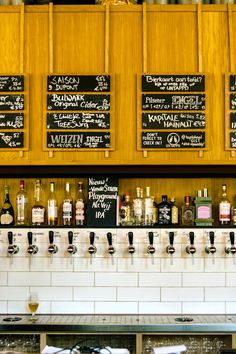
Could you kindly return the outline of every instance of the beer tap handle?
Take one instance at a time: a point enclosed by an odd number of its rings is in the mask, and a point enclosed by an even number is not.
[[[52,244],[53,244],[54,240],[54,232],[53,231],[49,231],[49,243]]]
[[[234,232],[230,232],[229,237],[230,235],[230,240],[231,246],[234,246],[235,242],[235,233]]]
[[[28,238],[28,243],[31,247],[33,240],[33,236],[32,232],[28,232],[27,234]]]
[[[133,246],[133,232],[128,232],[128,238],[130,246]]]
[[[13,243],[13,232],[11,231],[8,232],[8,237],[9,245],[12,245]]]
[[[153,232],[148,232],[149,242],[150,246],[153,246],[154,239],[154,235]]]
[[[173,246],[174,240],[174,232],[169,232],[169,240],[170,246]]]
[[[95,237],[95,233],[94,232],[90,232],[90,236],[89,234],[90,240],[90,245],[94,246],[92,245],[94,245]]]
[[[195,235],[194,237],[194,232],[190,231],[192,232],[189,232],[189,238],[191,247],[192,246],[194,246],[194,241]]]
[[[112,234],[113,233],[109,232],[107,234],[108,245],[111,246],[112,246]]]
[[[73,243],[73,233],[74,232],[70,231],[68,233],[68,242],[71,246]]]
[[[209,236],[210,240],[210,244],[213,245],[214,245],[214,242],[215,236],[213,231],[210,231]]]

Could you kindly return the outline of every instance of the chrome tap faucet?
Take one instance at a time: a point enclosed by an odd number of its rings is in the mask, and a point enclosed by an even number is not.
[[[171,255],[173,255],[175,252],[175,248],[173,244],[174,244],[174,232],[169,232],[169,244],[166,248],[166,252]]]
[[[213,231],[210,231],[209,233],[210,245],[207,245],[205,248],[205,252],[208,254],[213,254],[211,255],[215,254],[216,250],[216,248],[214,244],[215,240],[215,235]]]
[[[49,241],[48,252],[52,255],[58,252],[58,248],[57,245],[54,244],[54,233],[53,231],[49,231]]]
[[[194,241],[195,237],[194,232],[190,231],[192,232],[189,232],[189,238],[190,244],[186,246],[186,252],[189,254],[194,255],[196,252],[196,248],[194,244]]]
[[[8,239],[9,245],[7,251],[9,255],[13,255],[18,253],[19,251],[19,247],[17,245],[13,244],[13,233],[14,232],[10,231],[8,233]]]
[[[147,253],[152,255],[153,254],[154,254],[156,250],[153,244],[154,242],[154,235],[152,231],[150,231],[149,233],[148,231],[149,245],[147,247]]]
[[[234,232],[230,232],[229,234],[230,238],[230,246],[226,246],[225,249],[225,253],[234,255],[236,253],[235,238],[235,234]]]
[[[71,255],[75,254],[77,252],[77,248],[73,243],[73,233],[74,232],[70,231],[68,233],[68,243],[67,252]]]
[[[89,237],[90,241],[90,245],[89,246],[88,251],[91,256],[92,256],[93,254],[94,256],[97,251],[96,245],[95,247],[94,244],[95,238],[95,234],[94,232],[90,232]]]
[[[115,249],[113,245],[112,233],[110,232],[108,232],[107,235],[108,247],[109,245],[108,249],[108,253],[111,255],[113,255],[115,253]]]
[[[27,251],[29,255],[33,255],[37,253],[38,252],[38,248],[37,246],[33,244],[33,236],[32,232],[28,232],[27,234],[28,240],[28,246]]]
[[[128,253],[131,254],[131,255],[135,253],[135,247],[133,245],[133,232],[129,231],[131,232],[128,232],[128,238],[129,244],[128,249]]]

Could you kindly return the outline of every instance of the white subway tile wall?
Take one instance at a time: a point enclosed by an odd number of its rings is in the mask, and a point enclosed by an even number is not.
[[[49,229],[12,229],[14,242],[19,248],[19,252],[12,256],[8,255],[8,229],[1,229],[0,235],[0,313],[28,313],[27,298],[30,291],[37,291],[40,301],[38,313],[47,314],[212,314],[230,313],[236,314],[236,256],[225,254],[225,247],[230,245],[229,235],[230,229],[194,229],[196,253],[190,256],[186,251],[186,247],[189,243],[189,235],[190,229],[171,229],[175,234],[174,242],[175,252],[172,256],[166,253],[166,248],[169,243],[169,229],[71,229],[74,234],[74,243],[78,250],[73,256],[67,252],[68,242],[68,229],[54,229],[54,242],[58,247],[58,252],[51,256],[48,251],[49,241]],[[33,232],[33,244],[38,245],[38,253],[31,256],[27,253],[28,244],[27,235],[28,230]],[[215,231],[215,239],[216,253],[212,255],[206,253],[205,248],[209,243],[209,231]],[[89,242],[89,235],[90,231],[95,231],[95,244],[97,251],[92,257],[88,252]],[[154,241],[155,253],[151,255],[147,253],[149,231],[154,231]],[[107,232],[112,232],[115,253],[111,256],[108,252]],[[136,250],[132,256],[128,251],[128,231],[133,231],[133,244]]]

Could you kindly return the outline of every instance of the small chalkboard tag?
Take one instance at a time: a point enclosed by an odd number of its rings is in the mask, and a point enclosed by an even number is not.
[[[236,112],[231,112],[230,115],[230,129],[236,129]]]
[[[48,80],[47,87],[49,92],[106,92],[110,91],[110,75],[49,75]]]
[[[78,94],[74,93],[70,94],[69,93],[65,94],[59,94],[56,93],[52,94],[47,94],[47,110],[67,110],[98,111],[108,111],[110,108],[110,95],[98,94]]]
[[[183,110],[205,110],[205,94],[142,94],[142,109],[145,110]]]
[[[109,177],[101,176],[99,177],[90,177],[88,180],[88,221],[87,223],[88,227],[115,227],[116,225],[117,198],[118,194],[118,179],[114,177]]]
[[[0,94],[0,109],[1,111],[6,110],[23,110],[24,108],[24,94],[14,94],[10,95],[6,94]]]
[[[1,113],[0,111],[0,129],[23,129],[24,127],[24,114],[23,112],[15,113]]]
[[[236,75],[230,75],[229,86],[229,91],[236,91]]]
[[[24,91],[24,76],[22,75],[11,75],[7,76],[3,75],[4,76],[0,76],[0,92],[17,91]]]
[[[157,112],[149,113],[142,113],[142,128],[147,129],[169,129],[173,130],[178,129],[205,129],[205,113],[195,113],[191,112],[187,113]]]
[[[230,148],[236,148],[236,132],[230,132]]]
[[[168,92],[172,91],[189,92],[201,92],[205,91],[205,75],[152,75],[142,75],[142,92]]]
[[[186,149],[205,148],[205,132],[148,132],[142,132],[142,148],[181,148]]]
[[[236,94],[230,94],[230,109],[235,110],[236,108]]]
[[[64,112],[60,113],[47,113],[47,128],[50,129],[110,129],[110,113],[97,113],[83,112],[79,113],[73,112]]]
[[[0,149],[3,148],[23,148],[24,143],[23,139],[24,137],[23,132],[0,132]]]
[[[95,132],[91,131],[89,132],[47,132],[47,148],[71,149],[83,148],[87,149],[88,148],[92,149],[95,148],[110,148],[110,132]]]

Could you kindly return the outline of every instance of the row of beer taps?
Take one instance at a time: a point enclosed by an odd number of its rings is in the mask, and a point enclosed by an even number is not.
[[[215,235],[214,231],[209,231],[209,244],[205,246],[205,253],[214,255],[217,251],[215,245]],[[27,234],[28,242],[27,252],[30,256],[38,253],[38,246],[35,244],[33,244],[33,234],[30,230]],[[236,253],[235,234],[232,230],[229,234],[230,244],[225,246],[225,253],[233,255]],[[9,244],[7,250],[8,254],[11,255],[17,254],[19,251],[19,246],[13,243],[13,232],[9,230],[8,235],[8,240]],[[193,231],[190,231],[188,236],[189,238],[189,243],[185,249],[187,254],[194,255],[196,252],[196,248],[194,243],[195,239],[195,235]],[[51,255],[58,253],[58,246],[54,242],[54,231],[49,231],[49,240],[48,253]],[[73,232],[69,230],[68,235],[68,244],[67,251],[69,255],[73,255],[77,253],[77,246],[73,242]],[[154,255],[157,251],[154,245],[154,232],[150,231],[148,234],[148,239],[147,254]],[[91,256],[96,254],[98,248],[94,245],[95,239],[95,232],[89,232],[89,243],[88,252]],[[169,233],[169,243],[166,248],[166,253],[172,256],[175,252],[174,239],[175,233],[171,230]],[[114,254],[116,250],[113,244],[113,236],[111,232],[107,232],[106,236],[107,238],[108,246],[107,251],[110,255]],[[127,252],[132,256],[135,252],[135,247],[133,243],[133,233],[131,230],[128,234],[128,245]]]

